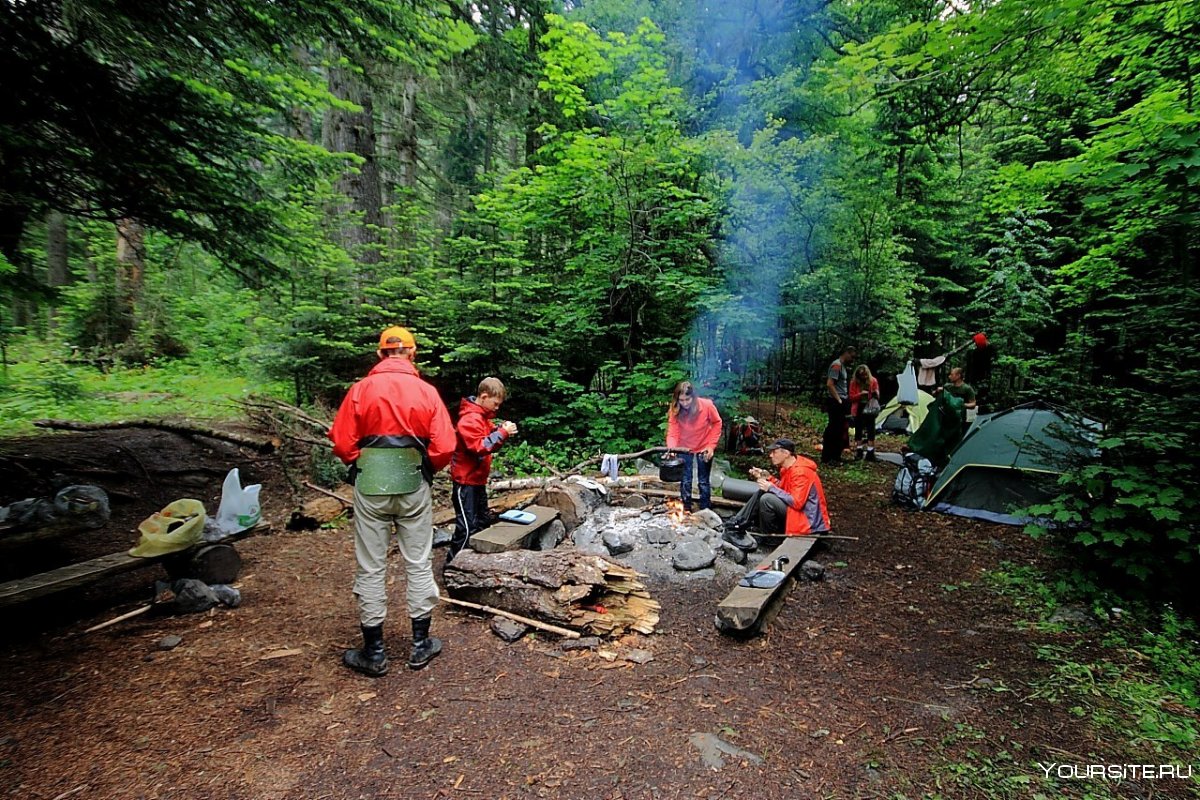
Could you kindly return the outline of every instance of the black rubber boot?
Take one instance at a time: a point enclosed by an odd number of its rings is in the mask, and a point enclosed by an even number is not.
[[[431,617],[412,618],[413,644],[413,649],[408,663],[409,669],[418,670],[424,667],[441,652],[442,644],[440,640],[429,635]]]
[[[376,626],[361,626],[364,644],[361,649],[345,650],[343,657],[343,663],[351,669],[371,677],[379,677],[385,675],[388,670],[388,663],[383,640],[383,624]]]
[[[865,453],[864,460],[870,462],[874,462],[877,460],[875,450],[873,449],[868,449]]]

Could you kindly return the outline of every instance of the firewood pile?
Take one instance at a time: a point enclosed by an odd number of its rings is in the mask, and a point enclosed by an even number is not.
[[[606,637],[617,636],[633,631],[650,634],[659,620],[660,604],[651,597],[635,571],[601,556],[561,547],[545,551],[522,550],[490,554],[462,551],[446,568],[443,585],[452,597],[503,609],[535,619],[540,619]]]

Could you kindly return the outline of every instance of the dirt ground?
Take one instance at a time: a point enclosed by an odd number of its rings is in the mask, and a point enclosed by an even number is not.
[[[442,607],[435,614],[434,632],[446,643],[443,655],[420,673],[403,667],[409,643],[399,569],[391,570],[390,674],[377,681],[353,674],[339,664],[342,649],[358,644],[351,539],[345,526],[288,532],[284,522],[300,500],[280,460],[228,445],[159,431],[127,431],[9,440],[0,449],[3,502],[51,490],[55,481],[90,479],[114,493],[113,521],[104,532],[28,552],[3,554],[2,580],[127,548],[139,520],[179,496],[199,497],[214,511],[224,471],[239,465],[245,482],[263,482],[264,509],[273,531],[240,542],[242,606],[189,616],[142,616],[90,635],[80,631],[148,601],[157,566],[78,591],[1,611],[0,791],[20,798],[173,798],[239,800],[390,798],[876,798],[986,796],[962,785],[965,768],[978,763],[1030,782],[1010,797],[1031,797],[1046,787],[1034,762],[1092,764],[1091,757],[1140,764],[1060,707],[1034,697],[1031,687],[1048,669],[1036,656],[1036,646],[1074,637],[1017,629],[1009,602],[984,588],[979,573],[1003,562],[1032,563],[1043,557],[1019,530],[926,513],[909,514],[888,503],[895,466],[822,471],[836,532],[858,540],[823,542],[814,558],[828,568],[825,581],[797,584],[767,634],[744,642],[727,638],[713,628],[714,606],[731,587],[704,581],[649,587],[664,609],[654,636],[633,635],[594,651],[566,651],[547,633],[507,645],[490,632],[487,620]],[[1109,785],[1116,797],[1189,797],[1187,785]],[[700,734],[713,734],[742,752],[708,764],[694,741]],[[770,434],[791,433],[811,449],[815,435],[775,422]],[[623,656],[636,647],[653,653],[653,660],[637,665]],[[164,652],[156,644],[170,633],[183,637],[180,646]],[[1053,796],[1083,797],[1081,786],[1066,785]]]

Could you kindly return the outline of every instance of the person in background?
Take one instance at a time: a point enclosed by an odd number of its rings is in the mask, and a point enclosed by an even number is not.
[[[768,471],[758,468],[750,468],[750,474],[757,482],[759,489],[735,515],[726,522],[723,538],[737,547],[748,550],[756,549],[757,543],[746,534],[748,530],[755,529],[764,534],[782,534],[793,536],[830,532],[831,527],[826,502],[816,463],[805,457],[797,455],[794,442],[788,439],[778,439],[769,446],[767,452],[772,465],[780,475],[775,479]]]
[[[849,439],[848,430],[851,413],[849,398],[849,369],[855,359],[857,349],[852,346],[846,346],[840,356],[829,365],[825,384],[828,421],[823,437],[821,461],[827,465],[838,465],[842,463],[841,453],[849,447]]]
[[[964,435],[976,417],[977,411],[976,393],[973,387],[965,381],[963,368],[956,367],[950,370],[950,382],[942,388],[946,393],[963,400],[965,413],[962,422]]]
[[[684,461],[684,474],[680,485],[681,499],[685,511],[690,512],[692,508],[692,474],[694,463],[699,485],[699,509],[706,509],[711,507],[711,485],[710,480],[713,457],[723,429],[723,422],[712,400],[698,396],[692,383],[688,381],[681,381],[674,388],[668,413],[666,443],[668,454],[677,453]]]
[[[354,485],[354,531],[357,571],[353,589],[358,601],[363,647],[344,652],[343,663],[349,668],[374,678],[386,674],[389,666],[382,633],[387,611],[386,577],[388,545],[394,525],[405,566],[407,608],[412,627],[413,646],[408,666],[419,670],[441,651],[441,642],[429,635],[432,613],[439,596],[432,569],[432,506],[430,486],[434,473],[446,466],[455,448],[455,434],[448,413],[436,390],[421,378],[415,366],[416,342],[410,330],[392,326],[381,333],[377,354],[379,362],[347,392],[329,432],[334,454],[351,467],[351,481]]]
[[[876,461],[875,451],[876,418],[880,409],[880,392],[878,380],[872,375],[867,365],[863,364],[856,368],[849,387],[849,398],[855,423],[857,444],[855,457],[870,461]]]
[[[493,455],[509,437],[518,433],[518,426],[512,421],[496,421],[494,417],[506,398],[506,388],[500,380],[494,377],[486,377],[480,382],[475,396],[461,399],[456,429],[457,445],[451,460],[452,502],[455,512],[455,528],[446,558],[447,564],[468,545],[470,536],[490,524],[486,485],[489,477]]]

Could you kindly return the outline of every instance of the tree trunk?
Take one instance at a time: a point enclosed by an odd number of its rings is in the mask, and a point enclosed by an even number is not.
[[[137,310],[143,295],[146,259],[145,240],[145,230],[142,224],[135,219],[125,218],[117,221],[116,260],[117,264],[116,281],[117,319],[113,320],[114,343],[122,343],[128,340],[135,327]]]
[[[361,288],[371,285],[375,279],[373,267],[380,262],[379,229],[382,223],[382,190],[376,148],[376,137],[372,96],[362,78],[347,67],[335,66],[329,69],[328,84],[331,93],[337,98],[351,102],[360,107],[359,112],[332,108],[325,114],[324,145],[331,152],[349,153],[361,158],[361,164],[345,172],[334,188],[346,198],[332,210],[336,216],[335,227],[339,233],[340,243],[361,266],[358,283]],[[336,49],[331,49],[331,62],[336,63],[340,55]]]
[[[47,216],[47,241],[46,248],[47,270],[47,285],[53,290],[57,290],[71,283],[68,255],[68,229],[65,215],[57,211],[52,211]],[[52,331],[57,327],[57,310],[58,300],[57,295],[51,302],[48,317],[49,326]]]

